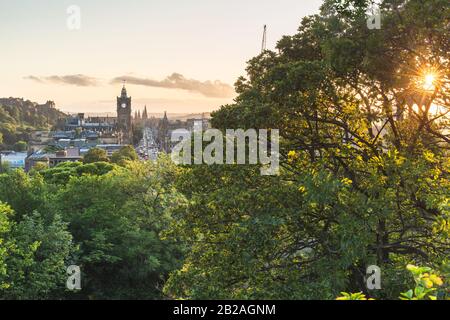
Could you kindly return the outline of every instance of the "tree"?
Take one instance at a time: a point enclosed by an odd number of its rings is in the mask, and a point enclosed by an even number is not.
[[[105,162],[96,162],[92,163],[84,164],[80,162],[66,162],[58,165],[58,166],[48,169],[40,171],[40,173],[44,179],[48,184],[54,184],[60,186],[64,185],[73,177],[79,177],[83,175],[104,175],[118,167],[113,164]]]
[[[138,156],[135,150],[132,146],[125,146],[120,149],[121,150],[114,152],[111,158],[111,162],[115,163],[116,164],[123,165],[128,161],[133,161],[138,160]]]
[[[49,169],[48,168],[48,164],[43,162],[40,162],[36,163],[33,167],[30,172],[32,171],[33,173],[38,172],[45,170]]]
[[[1,173],[10,172],[12,169],[10,162],[6,161],[2,161],[0,164],[0,171]]]
[[[134,126],[133,124],[133,143],[134,145],[138,145],[141,140],[142,140],[144,131],[144,127],[142,124],[138,123],[137,122]]]
[[[88,163],[103,162],[109,162],[109,160],[106,151],[102,149],[98,148],[92,148],[86,153],[83,159],[83,163],[88,164]]]
[[[163,297],[162,287],[169,273],[181,266],[185,245],[165,238],[162,232],[168,229],[173,220],[172,214],[185,205],[184,197],[174,189],[178,168],[167,159],[157,164],[150,163],[128,162],[126,169],[103,161],[88,164],[76,163],[63,163],[56,167],[27,175],[19,169],[0,176],[0,201],[8,201],[12,207],[0,203],[0,299],[43,299],[75,297],[85,299],[154,299]],[[66,266],[74,264],[81,267],[83,278],[82,291],[75,293],[64,292]]]
[[[19,141],[14,144],[14,150],[18,152],[23,152],[27,150],[28,144],[24,141]]]
[[[81,138],[82,130],[83,129],[79,127],[75,129],[75,136],[77,139]]]
[[[407,265],[407,270],[411,272],[414,278],[415,285],[414,289],[411,289],[405,292],[402,292],[399,298],[401,300],[448,300],[450,282],[448,279],[448,273],[449,265],[447,260],[442,267],[444,269],[442,273],[445,277],[441,277],[441,273],[434,270],[428,267],[419,267],[412,265]],[[353,294],[342,292],[340,297],[335,300],[367,300],[366,296],[361,293],[353,293]]]
[[[47,222],[38,212],[24,216],[20,222],[11,221],[14,211],[7,205],[0,203],[0,238],[2,245],[0,252],[0,299],[43,299],[60,298],[64,296],[66,277],[66,263],[75,249],[72,243],[72,236],[66,231],[66,226],[57,215]]]
[[[25,215],[29,214],[34,211],[37,210],[41,212],[47,212],[46,205],[49,203],[45,199],[46,186],[41,176],[34,176],[32,177],[28,175],[22,170],[13,170],[0,175],[0,201],[9,204],[14,209],[15,213],[14,217],[18,221]]]
[[[67,184],[58,194],[55,204],[57,210],[69,223],[70,229],[75,241],[80,247],[78,263],[83,271],[84,285],[79,297],[95,299],[153,299],[162,298],[162,286],[169,272],[179,268],[184,246],[165,239],[160,233],[167,229],[173,220],[172,214],[183,202],[183,197],[173,187],[173,179],[168,179],[173,176],[174,165],[167,162],[157,165],[136,163],[131,163],[127,169],[112,171],[105,175],[85,175],[71,178]]]
[[[236,103],[213,113],[212,123],[215,128],[277,128],[281,135],[281,175],[276,178],[265,178],[246,168],[219,169],[215,167],[191,168],[181,189],[189,199],[189,209],[176,219],[180,225],[174,229],[187,241],[192,238],[192,248],[182,269],[172,274],[166,286],[166,293],[179,298],[333,298],[341,291],[366,292],[364,278],[366,266],[375,264],[382,268],[387,289],[376,294],[383,298],[397,298],[407,280],[403,267],[411,262],[435,265],[443,261],[450,247],[449,238],[449,118],[448,88],[449,84],[448,36],[446,1],[428,0],[426,6],[419,0],[384,2],[382,6],[383,24],[382,30],[368,30],[366,20],[367,3],[356,0],[354,10],[342,12],[341,1],[326,1],[321,14],[305,18],[296,35],[282,38],[277,45],[278,53],[267,51],[250,61],[247,70],[248,76],[238,79]],[[426,86],[431,74],[433,81]]]
[[[36,103],[18,98],[0,98],[0,144],[4,144],[3,148],[10,150],[14,148],[15,143],[22,141],[30,141],[30,134],[32,130],[45,130],[56,124],[59,119],[65,116],[63,113],[54,108],[54,103],[49,101],[49,102],[43,105],[39,105]]]
[[[9,283],[5,282],[5,277],[8,271],[6,261],[8,257],[10,244],[6,239],[11,231],[11,224],[10,217],[14,214],[10,207],[5,204],[0,202],[0,244],[2,244],[2,247],[0,247],[0,290],[3,290],[9,287]]]

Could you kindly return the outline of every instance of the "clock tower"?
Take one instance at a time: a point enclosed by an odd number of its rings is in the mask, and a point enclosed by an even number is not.
[[[132,130],[131,107],[131,97],[127,97],[127,92],[125,84],[122,89],[120,97],[117,97],[117,120],[118,130],[121,131],[123,140],[122,143],[128,144],[132,144]]]

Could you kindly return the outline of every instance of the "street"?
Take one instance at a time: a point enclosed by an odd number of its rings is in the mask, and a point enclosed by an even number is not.
[[[143,138],[140,142],[136,150],[141,160],[148,161],[146,160],[156,161],[158,157],[159,151],[155,137],[156,135],[155,129],[149,127],[145,127],[144,130],[143,134]]]

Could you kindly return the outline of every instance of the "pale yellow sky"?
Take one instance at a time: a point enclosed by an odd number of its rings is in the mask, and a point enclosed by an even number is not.
[[[133,97],[133,110],[140,109],[146,104],[150,112],[190,113],[216,110],[220,105],[233,102],[232,87],[237,77],[245,74],[246,61],[259,53],[261,44],[263,24],[268,24],[268,49],[273,49],[282,35],[295,33],[303,16],[318,12],[322,0],[218,0],[214,1],[198,0],[130,0],[126,1],[88,0],[61,1],[43,0],[20,0],[16,1],[3,1],[0,5],[0,52],[1,64],[0,97],[20,97],[41,103],[53,99],[61,110],[75,112],[115,112],[115,97],[120,94],[121,83],[110,84],[112,79],[125,76],[135,80],[127,84],[128,93]],[[67,26],[67,8],[74,3],[81,9],[81,30],[70,30]],[[80,82],[73,81],[73,75],[83,75],[82,80],[89,77],[96,81],[94,86],[79,86]],[[166,79],[174,73],[182,75]],[[26,79],[31,76],[36,80]]]

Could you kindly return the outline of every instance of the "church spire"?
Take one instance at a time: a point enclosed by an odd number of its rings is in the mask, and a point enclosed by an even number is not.
[[[147,108],[145,104],[144,110],[142,115],[142,119],[147,120],[148,118]]]

